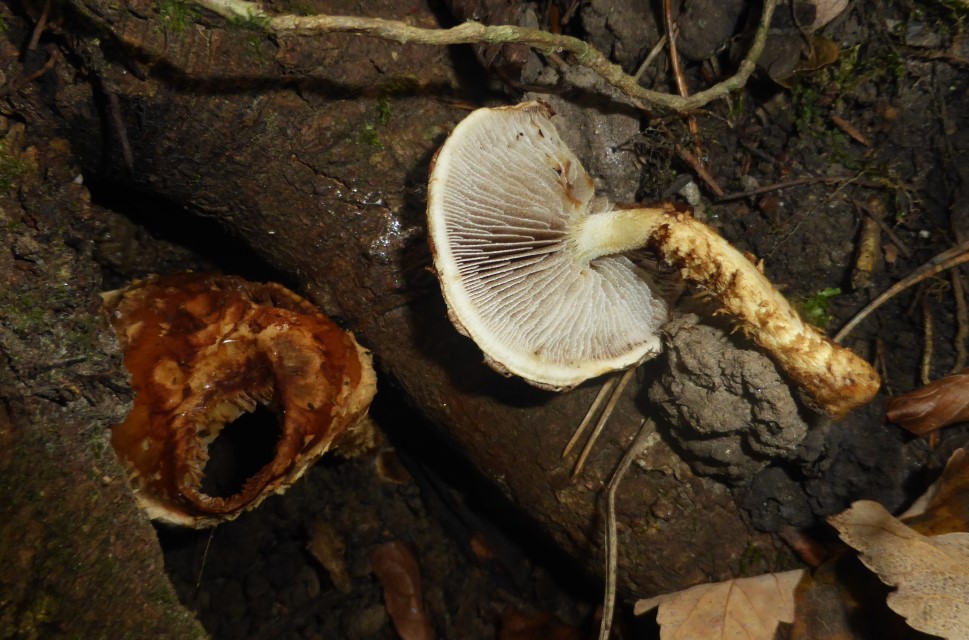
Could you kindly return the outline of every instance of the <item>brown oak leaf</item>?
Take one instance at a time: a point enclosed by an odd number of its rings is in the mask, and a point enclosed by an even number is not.
[[[639,615],[659,606],[657,620],[661,627],[661,640],[700,640],[704,638],[735,638],[739,640],[773,640],[779,622],[791,623],[794,619],[794,591],[804,574],[803,569],[695,586],[686,590],[639,601],[634,605],[634,612]]]
[[[908,526],[922,534],[932,536],[948,533],[969,531],[969,452],[963,447],[952,452],[940,477],[906,512],[899,517]]]
[[[969,640],[969,533],[951,533],[930,537],[919,534],[896,519],[878,503],[870,501],[857,501],[846,511],[829,518],[829,522],[837,529],[843,541],[859,552],[861,561],[886,584],[897,587],[888,597],[887,601],[890,608],[905,618],[911,628],[952,640]]]

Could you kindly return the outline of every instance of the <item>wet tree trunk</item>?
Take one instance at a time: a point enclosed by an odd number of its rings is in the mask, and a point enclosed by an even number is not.
[[[75,0],[61,29],[91,34],[70,39],[73,58],[93,80],[94,95],[87,95],[65,64],[59,67],[52,98],[60,111],[48,124],[69,129],[86,178],[142,191],[216,220],[291,280],[291,284],[356,333],[359,341],[373,350],[380,369],[436,424],[455,450],[560,547],[594,571],[601,572],[599,495],[641,420],[641,391],[628,392],[579,482],[569,482],[571,462],[560,460],[560,451],[597,392],[591,385],[565,395],[543,392],[488,370],[475,346],[451,327],[430,264],[423,225],[428,161],[451,127],[466,114],[464,85],[480,82],[457,52],[341,35],[310,39],[275,38],[209,17],[179,25],[161,15],[152,1]],[[771,547],[770,537],[752,531],[724,485],[695,476],[658,436],[628,477],[619,496],[622,589],[629,595],[649,595],[735,575],[751,546]],[[364,7],[372,15],[435,27],[439,21],[423,7],[413,11],[388,0]],[[359,13],[360,3],[310,3],[332,13]]]
[[[0,119],[4,179],[9,180],[0,191],[0,302],[0,507],[0,638],[52,638],[205,637],[200,625],[181,607],[164,573],[156,534],[134,502],[107,438],[109,426],[123,418],[130,405],[131,394],[117,342],[100,311],[101,274],[91,254],[91,239],[103,233],[104,212],[90,206],[85,188],[72,182],[77,173],[65,140],[30,140],[24,148],[24,126]]]

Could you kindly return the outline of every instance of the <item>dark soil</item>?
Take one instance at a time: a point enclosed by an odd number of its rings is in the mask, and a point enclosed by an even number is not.
[[[374,460],[324,460],[285,495],[270,498],[262,507],[212,531],[159,530],[166,562],[177,592],[216,638],[393,638],[381,587],[371,568],[374,550],[387,541],[404,541],[415,545],[420,562],[424,604],[440,638],[495,638],[498,630],[525,615],[530,618],[552,613],[563,626],[589,627],[597,591],[594,581],[553,550],[490,490],[472,478],[433,443],[412,435],[427,428],[418,414],[401,406],[387,387],[374,410],[378,423],[388,428],[405,449],[384,448]],[[347,546],[341,572],[350,577],[345,585],[308,550],[314,524],[323,521]],[[419,460],[445,460],[445,468],[430,469]]]
[[[832,333],[879,293],[934,256],[969,236],[969,12],[956,1],[862,0],[816,34],[838,45],[840,57],[819,69],[805,63],[795,74],[778,77],[778,69],[796,67],[804,34],[796,30],[777,33],[764,56],[771,62],[746,89],[697,113],[698,139],[691,139],[684,118],[639,112],[616,104],[599,111],[600,99],[571,89],[569,74],[528,52],[455,50],[456,67],[474,87],[434,98],[480,103],[520,99],[524,89],[560,82],[549,96],[585,113],[577,151],[606,190],[619,200],[673,198],[691,178],[703,197],[697,212],[740,248],[764,260],[767,275]],[[593,556],[580,561],[562,549],[563,532],[545,530],[508,500],[510,491],[478,469],[428,422],[427,399],[385,372],[372,416],[386,439],[376,455],[350,460],[328,456],[286,493],[210,532],[157,528],[169,577],[181,601],[215,638],[396,638],[371,562],[378,545],[395,540],[413,544],[420,562],[424,606],[439,638],[594,638],[602,583],[586,569],[599,561],[582,539],[573,544]],[[969,441],[966,425],[948,428],[933,447],[881,422],[882,399],[837,425],[809,415],[783,434],[720,434],[660,424],[660,438],[689,464],[688,482],[714,482],[743,509],[743,520],[764,534],[798,526],[825,538],[822,518],[866,497],[898,510],[924,490],[952,449]],[[222,227],[179,207],[195,195],[175,202],[162,178],[135,187],[96,167],[101,159],[80,143],[76,151],[95,179],[87,183],[96,204],[115,211],[102,213],[100,241],[93,251],[106,290],[145,275],[191,269],[224,271],[259,280],[298,281],[275,261]],[[953,287],[966,287],[946,271],[899,295],[856,328],[846,343],[878,366],[886,394],[905,392],[963,365],[957,348],[960,319]],[[569,2],[525,4],[513,16],[547,25],[550,15],[569,16],[562,29],[586,38],[633,73],[659,36],[658,14],[630,0],[590,0],[571,13]],[[712,56],[722,70],[731,69],[742,41],[734,36],[751,19],[743,2],[715,3],[729,32],[685,30],[687,81],[696,91],[726,72],[700,61]],[[860,275],[856,267],[861,223],[871,215],[884,224],[874,271]],[[342,559],[324,566],[308,548],[319,525],[347,547]],[[57,117],[10,103],[5,116],[32,119],[43,136],[66,135]],[[769,547],[770,558],[725,558],[726,574],[749,561],[755,573],[790,562],[790,552]],[[727,197],[719,197],[676,153],[677,144],[696,153]],[[405,225],[388,213],[387,251],[413,244]],[[643,78],[656,89],[673,89],[662,53]],[[442,24],[476,12],[476,3],[453,2],[455,11],[433,6]],[[5,11],[21,41],[36,11]],[[649,518],[662,522],[664,509],[682,510],[675,497],[653,502]],[[372,150],[378,172],[394,149]],[[630,598],[663,582],[631,583]],[[641,383],[634,407],[649,407],[645,382]],[[675,566],[669,572],[691,576],[708,570]],[[394,196],[408,202],[419,197],[419,186]],[[89,70],[91,63],[80,51],[70,63]],[[726,458],[723,443],[734,443],[743,453]],[[0,630],[0,637],[31,637],[21,631]],[[695,2],[685,16],[703,14],[703,2]],[[248,446],[226,442],[227,457]],[[33,108],[45,101],[41,91],[31,96]],[[655,633],[647,619],[637,636]],[[517,452],[507,444],[503,456],[513,459]],[[344,302],[336,286],[333,308]],[[770,188],[797,179],[797,186]]]

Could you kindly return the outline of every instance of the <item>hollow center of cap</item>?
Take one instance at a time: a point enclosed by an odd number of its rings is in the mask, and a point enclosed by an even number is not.
[[[240,494],[247,481],[269,464],[275,456],[277,445],[282,435],[281,417],[269,407],[260,403],[255,406],[252,411],[243,411],[234,419],[220,429],[216,437],[208,445],[208,455],[199,489],[201,493],[213,498],[228,498]]]

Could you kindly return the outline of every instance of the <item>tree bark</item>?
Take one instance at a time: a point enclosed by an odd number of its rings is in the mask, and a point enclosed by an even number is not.
[[[66,105],[60,123],[70,125],[85,174],[111,184],[136,188],[218,221],[279,270],[291,276],[294,286],[355,332],[359,341],[374,351],[377,364],[441,430],[454,449],[567,552],[594,571],[601,572],[599,496],[639,424],[644,393],[628,392],[578,482],[570,482],[571,461],[560,460],[560,452],[597,392],[592,384],[565,395],[543,392],[487,369],[476,346],[451,327],[431,268],[423,223],[429,161],[451,127],[467,113],[469,71],[460,52],[339,35],[316,38],[268,38],[264,34],[204,17],[179,32],[161,19],[154,2],[138,0],[123,4],[102,0],[77,0],[70,6],[100,38],[80,42],[74,47],[100,86],[100,105],[118,104],[99,113],[92,104]],[[739,574],[744,557],[775,557],[771,537],[752,531],[724,485],[694,475],[658,435],[624,484],[618,498],[621,591],[642,597]],[[367,4],[366,13],[433,26],[437,21],[425,7],[412,11],[389,0]],[[358,13],[359,3],[325,3],[327,13]],[[120,143],[122,131],[131,151],[128,167]],[[772,570],[766,563],[748,571]],[[770,552],[750,555],[753,546]]]
[[[0,193],[0,343],[0,541],[0,638],[200,638],[205,636],[200,624],[180,605],[166,576],[154,530],[134,502],[108,440],[109,425],[122,420],[130,406],[131,394],[115,335],[100,310],[101,272],[92,257],[93,239],[103,233],[104,212],[90,205],[86,189],[73,181],[78,174],[65,139],[33,140],[24,148],[24,126],[0,118],[0,162],[6,183]]]

